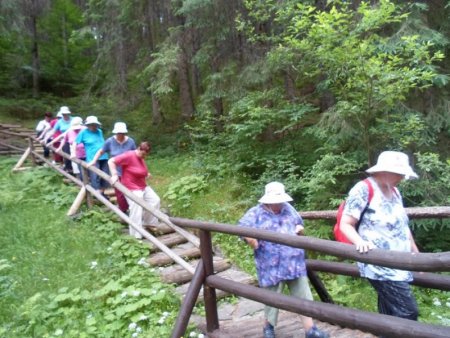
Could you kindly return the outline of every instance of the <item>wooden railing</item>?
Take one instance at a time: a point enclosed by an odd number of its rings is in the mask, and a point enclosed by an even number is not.
[[[171,337],[176,338],[182,337],[188,323],[189,318],[202,285],[204,289],[205,306],[207,330],[211,333],[219,329],[215,288],[265,304],[311,317],[334,324],[377,334],[386,334],[390,337],[409,337],[414,338],[423,337],[450,337],[450,327],[438,325],[427,324],[390,316],[362,311],[332,304],[328,304],[300,299],[275,293],[258,287],[241,284],[215,275],[212,266],[212,255],[211,232],[217,232],[244,237],[251,237],[299,248],[317,251],[338,257],[385,266],[416,271],[450,271],[450,252],[436,253],[408,253],[387,251],[375,249],[362,255],[356,251],[353,245],[307,237],[303,237],[280,234],[265,230],[253,229],[227,224],[221,224],[177,218],[171,218],[172,222],[182,227],[200,230],[202,265],[198,266],[195,274],[196,278],[192,281],[183,303]],[[450,276],[428,273],[415,274],[420,281],[417,285],[432,287],[444,290],[450,290]],[[323,271],[358,276],[353,269],[349,269],[349,264],[318,261],[307,261],[308,269],[318,268],[319,271]]]
[[[419,286],[444,290],[450,290],[450,276],[427,272],[450,272],[450,252],[436,253],[408,253],[387,251],[375,249],[365,254],[359,254],[351,245],[304,236],[300,237],[280,234],[270,231],[238,227],[234,225],[213,223],[170,217],[148,206],[143,199],[136,197],[118,181],[114,186],[128,197],[156,216],[162,222],[171,227],[201,249],[201,259],[195,271],[191,265],[173,252],[144,229],[138,227],[122,212],[89,184],[87,172],[91,170],[107,181],[111,177],[95,167],[88,167],[86,162],[75,159],[71,159],[80,165],[83,172],[83,182],[53,164],[38,153],[34,151],[32,142],[35,138],[30,138],[29,145],[21,159],[31,156],[33,165],[38,160],[45,163],[82,188],[74,203],[86,200],[88,206],[92,204],[91,195],[98,199],[122,219],[193,275],[188,291],[184,299],[172,333],[172,338],[178,338],[183,336],[200,291],[203,286],[207,331],[211,333],[219,328],[216,293],[217,289],[282,309],[305,315],[334,324],[377,334],[387,334],[391,337],[409,337],[413,338],[426,337],[450,338],[450,327],[446,326],[427,324],[394,317],[347,308],[337,305],[305,300],[279,294],[257,287],[242,284],[214,275],[213,254],[211,239],[211,232],[217,232],[244,237],[251,237],[304,249],[312,250],[346,259],[420,272],[414,274],[414,284]],[[357,277],[359,275],[356,266],[346,263],[316,260],[307,260],[308,272],[320,271]],[[438,207],[434,209],[428,207],[426,213],[437,211],[430,217],[450,217],[450,207]],[[419,207],[408,211],[410,217],[423,217]],[[200,244],[197,238],[184,228],[198,229],[200,234]],[[303,218],[322,218],[315,212],[314,216],[302,214]],[[329,219],[335,211],[326,211],[325,219]],[[58,152],[65,158],[70,158],[66,153]]]

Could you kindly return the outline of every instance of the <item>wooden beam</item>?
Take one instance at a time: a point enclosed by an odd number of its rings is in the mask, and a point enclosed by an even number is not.
[[[80,190],[70,208],[68,212],[67,211],[67,216],[73,216],[77,212],[81,205],[83,201],[86,196],[86,189],[83,185]]]
[[[15,171],[21,167],[29,155],[31,151],[32,150],[28,147],[23,154],[12,170],[13,171]]]
[[[426,324],[401,318],[369,312],[352,309],[337,305],[306,300],[288,296],[264,289],[252,286],[242,284],[213,275],[206,277],[206,283],[212,287],[219,289],[259,302],[281,309],[297,313],[330,323],[379,335],[386,335],[392,338],[427,338],[431,337],[436,338],[446,338],[450,337],[450,327],[446,326]]]
[[[357,252],[354,245],[346,244],[334,241],[326,240],[305,236],[294,236],[285,234],[281,234],[271,231],[236,226],[228,224],[206,222],[170,217],[171,221],[180,226],[230,234],[245,237],[251,237],[299,248],[317,251],[342,258],[389,267],[415,271],[450,271],[450,252],[432,253],[413,253],[375,249],[363,254]]]

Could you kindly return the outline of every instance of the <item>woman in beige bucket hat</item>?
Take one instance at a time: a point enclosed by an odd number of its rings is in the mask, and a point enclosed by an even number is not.
[[[394,151],[384,151],[379,156],[376,164],[365,171],[372,176],[368,179],[373,189],[373,197],[368,204],[368,185],[362,181],[357,183],[350,191],[346,201],[341,222],[341,229],[343,233],[355,246],[360,253],[365,253],[372,249],[392,250],[406,252],[419,252],[408,224],[408,217],[404,208],[402,198],[396,186],[404,179],[419,178],[410,165],[408,156],[402,152]],[[412,273],[408,271],[384,267],[363,263],[358,263],[361,277],[367,278],[378,294],[378,309],[380,313],[413,320],[417,320],[418,314],[417,304],[409,285],[413,278]],[[358,231],[354,227],[360,221]]]

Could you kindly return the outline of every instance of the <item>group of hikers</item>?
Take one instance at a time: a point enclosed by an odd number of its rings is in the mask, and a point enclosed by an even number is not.
[[[366,170],[370,177],[357,183],[349,192],[342,215],[341,226],[342,232],[359,253],[363,254],[374,248],[407,252],[419,252],[408,224],[408,217],[404,208],[401,195],[396,186],[403,180],[418,177],[410,166],[408,155],[397,151],[384,151],[379,155],[376,165]],[[90,180],[93,187],[100,190],[105,188],[107,184],[119,181],[134,194],[142,198],[155,209],[160,208],[160,199],[145,180],[151,176],[144,160],[151,150],[149,142],[141,142],[138,147],[128,133],[126,123],[116,122],[112,131],[113,136],[104,141],[100,123],[96,116],[88,116],[83,123],[81,117],[72,117],[68,107],[61,107],[55,120],[49,112],[36,128],[40,140],[45,144],[50,144],[78,159],[85,160],[89,166],[94,165],[111,175],[111,182],[104,182],[94,173],[90,172]],[[291,295],[308,300],[313,299],[308,282],[304,250],[245,236],[244,241],[253,249],[259,286],[281,294],[287,285]],[[378,313],[414,320],[418,318],[417,304],[409,284],[413,279],[412,272],[364,263],[358,263],[361,277],[367,279],[378,295]],[[292,199],[285,191],[284,185],[279,182],[270,182],[265,186],[265,190],[257,205],[249,209],[239,221],[239,226],[268,230],[284,234],[303,235],[305,230],[302,218],[290,203]],[[119,207],[123,212],[129,212],[131,220],[140,227],[154,223],[157,218],[116,189],[116,194]],[[263,338],[274,338],[279,309],[266,305]],[[301,316],[306,338],[328,338],[329,334],[318,328],[311,317]],[[64,162],[65,169],[76,174],[81,174],[75,163]],[[130,226],[130,235],[142,239],[141,234]],[[56,151],[54,160],[63,163]]]
[[[147,178],[152,178],[145,162],[145,157],[151,152],[151,144],[145,140],[137,146],[134,139],[128,136],[127,125],[123,122],[116,122],[112,131],[113,136],[105,140],[101,128],[101,124],[96,116],[87,116],[85,120],[78,116],[74,117],[67,106],[62,106],[54,119],[51,112],[45,113],[43,120],[39,122],[36,128],[37,136],[45,147],[44,156],[49,158],[50,152],[47,146],[52,146],[57,149],[53,152],[53,162],[63,165],[65,171],[81,178],[82,173],[77,163],[59,155],[61,151],[69,155],[71,159],[75,158],[87,162],[87,167],[95,166],[100,170],[111,175],[111,182],[104,180],[92,170],[88,170],[90,185],[104,195],[105,189],[119,181],[135,195],[143,199],[154,209],[160,209],[160,198],[147,183]],[[115,188],[115,193],[119,209],[124,213],[128,213],[131,220],[136,226],[142,229],[146,225],[153,225],[157,224],[157,218],[131,199],[124,196],[122,192]],[[138,239],[142,238],[141,233],[130,226],[129,230],[130,234]]]

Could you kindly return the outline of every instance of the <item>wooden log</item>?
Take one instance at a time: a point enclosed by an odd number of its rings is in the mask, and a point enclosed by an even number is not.
[[[405,208],[407,214],[410,219],[437,218],[450,218],[450,206],[434,206],[432,207],[421,207]],[[323,211],[303,211],[299,213],[303,219],[312,219],[310,220],[318,219],[333,220],[334,222],[336,218],[337,210],[325,210]]]
[[[189,323],[189,320],[193,310],[202,285],[204,281],[205,275],[204,267],[202,262],[200,262],[197,267],[185,297],[184,297],[180,311],[176,321],[173,328],[171,338],[179,338],[183,336],[186,330]]]
[[[427,338],[431,337],[436,338],[446,338],[450,337],[450,327],[446,326],[426,324],[406,319],[385,315],[352,309],[337,305],[306,300],[288,296],[257,287],[240,284],[230,280],[227,280],[215,275],[211,275],[205,278],[207,284],[217,289],[221,289],[243,297],[281,309],[297,313],[330,323],[336,324],[341,326],[360,330],[373,333],[377,335],[386,335],[392,338]]]
[[[169,283],[180,284],[185,283],[191,280],[193,274],[189,274],[179,266],[173,266],[167,267],[162,269],[160,275],[161,273],[161,278],[164,282]],[[218,257],[214,257],[214,271],[219,272],[229,268],[231,265],[229,261],[225,259]],[[200,260],[196,260],[191,262],[192,266],[196,267],[199,261]]]
[[[15,171],[22,166],[25,161],[29,155],[31,151],[32,150],[28,147],[23,154],[12,170]]]
[[[142,226],[152,233],[156,234],[157,235],[162,235],[170,233],[173,233],[174,231],[172,228],[163,223],[160,223],[156,224],[147,224]]]
[[[172,222],[180,226],[237,235],[243,237],[249,237],[261,239],[298,248],[317,251],[342,258],[355,260],[361,262],[413,271],[450,271],[450,252],[432,253],[412,253],[374,249],[366,253],[361,254],[355,250],[355,246],[334,241],[326,240],[305,236],[295,236],[277,233],[272,231],[243,227],[239,227],[234,225],[197,221],[186,219],[171,217]]]
[[[172,233],[170,234],[169,234],[157,237],[158,240],[165,245],[169,247],[183,243],[186,243],[186,239],[181,235],[177,233]],[[157,248],[151,242],[144,240],[143,239],[143,243],[147,244],[149,247],[150,252],[154,252]]]
[[[83,185],[81,188],[69,210],[67,213],[67,216],[73,216],[79,209],[86,195],[86,189]]]
[[[252,276],[242,271],[234,269],[232,266],[231,268],[217,273],[217,275],[223,278],[235,281],[236,282],[249,285],[257,285],[257,280]],[[186,294],[190,283],[186,283],[178,286],[175,290],[178,294],[182,295]],[[216,289],[216,295],[217,299],[220,299],[230,295],[230,293],[222,290]],[[203,292],[200,293],[198,297],[197,302],[203,302],[204,300]]]
[[[172,252],[169,248],[162,243],[155,237],[149,233],[144,229],[138,226],[124,213],[116,206],[114,205],[100,193],[90,185],[86,185],[86,190],[90,192],[94,196],[98,199],[121,218],[131,226],[143,236],[162,251],[168,255],[178,264],[180,269],[190,277],[194,274],[194,268],[180,257]]]
[[[359,278],[360,276],[358,267],[354,264],[345,263],[339,262],[334,262],[318,260],[307,259],[306,264],[308,268],[315,271],[324,272],[355,277]],[[415,272],[413,274],[413,280],[410,284],[422,287],[433,288],[445,291],[450,291],[450,276],[438,274],[419,272],[421,273]]]
[[[150,265],[157,266],[161,266],[168,265],[173,263],[173,259],[161,252],[151,255],[147,260],[147,261]],[[197,247],[193,246],[190,242],[191,246],[192,247],[186,248],[172,248],[173,252],[174,252],[179,256],[186,259],[191,258],[196,258],[200,256],[200,251]]]

